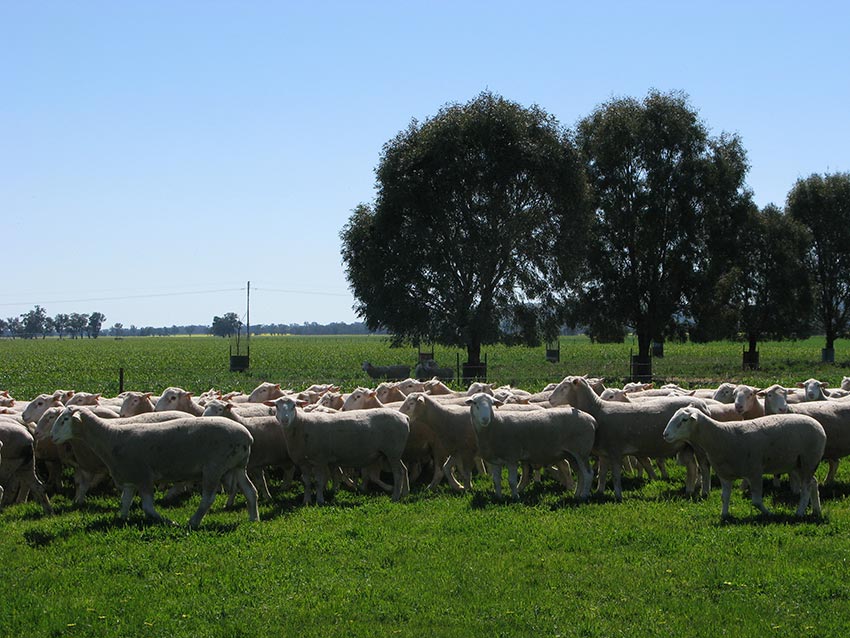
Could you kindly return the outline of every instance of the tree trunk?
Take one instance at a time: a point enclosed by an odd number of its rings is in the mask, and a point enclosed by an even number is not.
[[[467,345],[467,364],[479,365],[481,362],[480,358],[481,352],[481,343],[477,340],[472,340]]]
[[[652,340],[649,332],[641,332],[639,331],[637,335],[638,337],[638,356],[644,357],[648,357],[650,354],[650,349]]]
[[[826,342],[825,349],[834,349],[835,333],[834,329],[830,326],[827,326],[826,333]]]
[[[757,347],[757,336],[752,334],[748,336],[748,338],[749,352],[752,353],[756,351]]]

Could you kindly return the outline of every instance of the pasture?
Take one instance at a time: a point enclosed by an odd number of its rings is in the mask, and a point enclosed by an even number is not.
[[[708,500],[685,499],[683,469],[673,469],[671,482],[626,479],[622,504],[607,496],[580,505],[556,483],[545,478],[514,503],[493,501],[491,480],[477,476],[472,494],[456,495],[443,486],[432,494],[415,485],[409,498],[394,505],[385,494],[337,491],[324,508],[300,507],[301,485],[286,490],[272,480],[273,503],[260,503],[260,524],[247,523],[243,498],[229,511],[220,496],[196,533],[183,527],[200,499],[197,494],[157,508],[182,526],[147,526],[137,502],[126,525],[118,519],[118,495],[104,487],[82,508],[71,505],[72,486],[52,499],[58,514],[45,518],[35,502],[0,510],[0,636],[635,636],[834,636],[850,625],[850,586],[847,550],[850,531],[850,462],[843,460],[835,487],[821,489],[825,518],[792,520],[795,501],[785,480],[779,489],[766,488],[766,504],[777,515],[760,517],[737,488],[731,501],[732,523],[720,523],[720,492],[716,482]],[[381,337],[270,337],[251,340],[252,370],[242,374],[227,371],[227,342],[218,338],[168,338],[0,341],[0,387],[23,399],[61,387],[116,394],[119,368],[125,368],[125,389],[159,391],[172,384],[197,392],[211,388],[251,390],[262,379],[297,388],[313,382],[339,382],[347,390],[370,382],[359,364],[415,363],[415,349],[390,349]],[[741,371],[741,344],[667,345],[665,358],[655,360],[655,376],[684,384],[715,385],[722,381],[789,384],[814,375],[836,386],[847,371],[848,341],[836,343],[836,365],[819,363],[822,339],[762,344],[762,371]],[[629,345],[592,345],[584,338],[563,338],[560,364],[545,362],[542,349],[487,347],[491,380],[535,390],[566,375],[586,372],[620,382],[628,373]],[[456,349],[436,349],[439,363],[453,366]]]

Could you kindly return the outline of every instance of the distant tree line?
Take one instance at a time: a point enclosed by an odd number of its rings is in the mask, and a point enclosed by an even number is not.
[[[68,314],[62,313],[50,317],[45,309],[37,304],[33,309],[16,317],[0,319],[0,335],[14,338],[33,339],[56,335],[60,338],[68,337],[74,339],[86,337],[96,339],[101,333],[106,316],[98,311],[90,314],[72,313]]]
[[[50,317],[42,306],[36,305],[33,309],[19,316],[0,320],[0,337],[31,339],[52,336],[62,338],[96,338],[104,335],[114,337],[130,337],[192,335],[210,335],[226,337],[232,336],[245,327],[235,312],[214,317],[212,325],[199,324],[163,326],[139,326],[116,323],[109,327],[104,327],[105,315],[99,312],[88,314],[70,313]],[[359,335],[372,334],[363,322],[348,323],[336,322],[321,324],[314,322],[305,322],[300,324],[260,324],[251,326],[251,335]]]

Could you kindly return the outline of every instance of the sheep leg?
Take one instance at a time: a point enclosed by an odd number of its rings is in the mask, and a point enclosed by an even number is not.
[[[325,501],[324,496],[324,491],[327,481],[327,467],[323,465],[315,468],[316,492],[316,501],[317,505],[324,505]]]
[[[284,490],[288,490],[291,488],[294,476],[295,467],[296,466],[292,465],[284,468],[283,477],[282,488]]]
[[[615,499],[619,502],[622,502],[622,485],[621,481],[622,475],[622,466],[621,459],[618,459],[611,464],[611,469],[615,495]]]
[[[596,495],[601,496],[603,495],[606,487],[609,463],[608,457],[601,456],[598,460],[597,468],[598,472],[597,479]]]
[[[817,478],[813,475],[810,480],[809,487],[811,493],[810,497],[813,513],[817,517],[821,517],[821,504],[819,495]]]
[[[152,485],[139,486],[139,490],[141,501],[141,506],[143,511],[149,518],[158,523],[167,522],[155,509],[154,504],[154,491]]]
[[[518,491],[524,491],[531,481],[532,471],[530,465],[524,461],[522,464],[522,474],[517,487]],[[533,471],[535,482],[540,482],[540,475],[541,471],[539,467]]]
[[[123,488],[121,496],[121,504],[120,515],[122,519],[126,520],[129,516],[129,512],[136,490],[135,486],[128,485]]]
[[[569,461],[565,459],[555,464],[557,471],[557,476],[564,487],[568,490],[572,490],[576,489],[576,484],[572,474],[572,469]],[[579,476],[580,482],[581,480],[581,476]]]
[[[805,482],[807,489],[800,489],[800,498],[796,512],[796,516],[800,517],[804,516],[809,504],[812,494],[811,485],[810,481],[816,480],[812,477],[811,479]]]
[[[248,476],[244,469],[237,469],[233,474],[248,503],[248,511],[249,521],[259,521],[258,506],[258,491]]]
[[[304,486],[304,490],[303,505],[308,506],[311,504],[312,498],[312,469],[306,466],[301,466],[302,482]]]
[[[36,475],[34,469],[34,463],[31,467],[27,467],[25,472],[21,473],[21,484],[28,486],[29,490],[35,494],[36,498],[41,504],[43,509],[46,514],[53,514],[53,510],[43,485]]]
[[[402,496],[406,496],[409,492],[409,482],[407,468],[400,459],[390,461],[393,475],[392,500],[395,502],[399,501]]]
[[[637,457],[637,460],[640,467],[641,468],[646,471],[648,479],[652,481],[657,480],[657,476],[652,466],[651,460],[647,457]]]
[[[254,480],[250,481],[256,486],[258,494],[265,500],[273,500],[269,490],[263,469],[254,469],[249,477]],[[238,474],[236,478],[238,484]]]
[[[204,477],[202,481],[201,499],[198,508],[189,521],[189,527],[192,529],[197,529],[201,521],[211,507],[215,500],[220,479],[211,480],[209,477]]]
[[[751,494],[751,502],[762,514],[771,514],[763,504],[763,479],[761,473],[754,475],[750,478]]]
[[[447,458],[442,467],[442,472],[450,486],[455,491],[463,491],[464,487],[457,481],[452,472],[452,468],[456,461],[455,457],[452,455]]]
[[[592,472],[587,463],[576,457],[574,461],[578,477],[578,483],[575,488],[574,497],[583,501],[589,497],[592,480]],[[564,467],[559,462],[558,466],[561,472],[570,472],[570,466],[567,461],[563,461]]]
[[[508,480],[511,491],[511,495],[514,501],[519,499],[517,487],[518,471],[518,464],[514,462],[507,464],[508,474]]]
[[[666,467],[666,460],[663,458],[657,458],[655,460],[659,470],[662,479],[669,482],[670,478],[669,473]]]
[[[830,485],[834,482],[836,473],[839,465],[839,459],[827,459],[828,465],[828,472],[824,482],[824,484]]]
[[[497,499],[501,499],[501,479],[502,469],[501,465],[498,465],[491,463],[489,467],[493,479],[494,485],[495,495]]]
[[[732,489],[732,481],[721,478],[720,480],[721,484],[721,499],[722,503],[721,518],[724,519],[729,519],[729,507]]]

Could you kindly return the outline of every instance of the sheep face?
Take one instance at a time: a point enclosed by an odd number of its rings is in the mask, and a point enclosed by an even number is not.
[[[180,410],[181,400],[185,402],[191,399],[191,393],[185,391],[179,388],[173,387],[168,387],[163,393],[155,405],[155,411],[174,410]]]
[[[764,397],[765,405],[765,411],[768,413],[777,413],[781,414],[788,413],[787,390],[781,386],[776,384],[759,393]]]
[[[68,400],[75,394],[75,390],[57,390],[53,393],[53,397],[59,400],[63,405],[67,404]]]
[[[754,404],[757,400],[758,389],[745,385],[740,385],[735,388],[734,401],[735,410],[738,414],[742,414],[753,408]]]
[[[263,382],[249,394],[248,402],[262,402],[275,399],[283,396],[283,392],[280,387],[280,384],[275,384],[268,382]]]
[[[265,402],[265,405],[274,406],[276,410],[276,417],[278,421],[285,430],[291,430],[296,418],[297,405],[296,400],[289,397],[282,397],[272,401]]]
[[[79,405],[98,405],[101,394],[95,394],[84,392],[79,392],[70,397],[65,404],[66,406]]]
[[[485,393],[478,393],[465,400],[465,404],[470,406],[470,412],[473,424],[477,428],[484,428],[490,425],[493,418],[494,408],[503,404],[501,401]]]
[[[844,376],[842,379],[840,386],[840,389],[850,391],[850,377]]]
[[[202,416],[222,416],[228,418],[232,418],[233,412],[232,414],[233,403],[222,401],[217,399],[213,399],[207,403]]]
[[[600,398],[604,400],[622,402],[630,402],[626,392],[624,390],[608,388],[601,393]]]
[[[151,399],[152,393],[128,392],[123,401],[118,415],[122,417],[127,417],[153,411],[154,407]]]
[[[51,433],[51,438],[55,444],[60,444],[68,442],[73,436],[72,427],[74,422],[81,422],[81,417],[76,411],[66,408],[59,415],[54,422]]]
[[[411,378],[408,378],[397,383],[396,387],[404,394],[408,395],[414,392],[423,392],[425,388],[423,383]]]
[[[698,411],[694,408],[686,407],[678,410],[669,421],[662,434],[665,441],[672,443],[689,439],[696,424]]]
[[[826,398],[823,389],[829,386],[828,384],[813,378],[811,378],[801,383],[797,383],[797,388],[804,388],[805,400],[808,401],[814,401]]]
[[[493,385],[491,384],[479,382],[472,382],[467,391],[467,396],[472,396],[479,393],[484,393],[492,396],[494,394],[493,389]]]
[[[336,391],[328,391],[321,396],[318,402],[319,406],[336,410],[340,410],[343,406],[344,401],[341,394]]]
[[[43,394],[39,394],[34,400],[30,402],[24,410],[21,415],[22,420],[26,423],[37,422],[47,409],[54,407],[64,407],[60,400],[51,395]]]
[[[735,399],[735,390],[736,386],[730,383],[722,383],[714,393],[711,399],[724,403],[733,403]]]
[[[348,411],[352,410],[363,409],[368,399],[376,397],[376,391],[367,388],[357,387],[345,400],[341,408],[342,411]]]
[[[52,407],[47,409],[38,421],[33,435],[36,440],[46,439],[46,438],[50,437],[54,423],[60,414],[64,411],[65,407]]]

